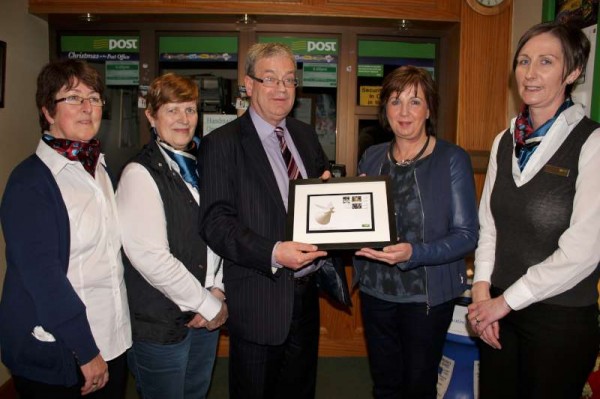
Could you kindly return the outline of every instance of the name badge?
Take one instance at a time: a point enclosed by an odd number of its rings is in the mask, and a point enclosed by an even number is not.
[[[570,173],[570,169],[562,167],[546,164],[543,169],[544,172],[564,177],[568,177]]]

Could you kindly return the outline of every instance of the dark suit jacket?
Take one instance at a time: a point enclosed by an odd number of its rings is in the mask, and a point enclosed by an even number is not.
[[[282,344],[289,332],[292,313],[294,290],[293,271],[283,267],[273,274],[271,268],[271,256],[275,242],[285,240],[286,212],[273,172],[249,113],[247,112],[239,118],[214,131],[202,140],[198,162],[200,182],[201,203],[199,222],[201,235],[212,249],[224,258],[224,279],[229,313],[228,326],[230,332],[237,337],[256,343],[275,345]],[[286,126],[301,157],[309,178],[319,177],[328,166],[327,158],[318,141],[316,133],[312,127],[292,118],[286,118]]]

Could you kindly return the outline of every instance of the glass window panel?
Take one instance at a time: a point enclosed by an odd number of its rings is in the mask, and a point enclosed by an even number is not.
[[[397,68],[404,65],[412,65],[424,68],[434,74],[436,58],[436,43],[430,42],[415,42],[361,39],[358,44],[357,89],[357,105],[364,106],[377,106],[379,93],[384,77]]]
[[[197,82],[200,91],[199,118],[196,130],[196,135],[200,136],[217,126],[204,126],[203,122],[205,114],[223,114],[236,115],[237,111],[235,105],[236,99],[239,95],[238,84],[238,38],[234,36],[221,36],[206,35],[202,36],[160,36],[159,41],[159,74],[170,72],[188,76]]]

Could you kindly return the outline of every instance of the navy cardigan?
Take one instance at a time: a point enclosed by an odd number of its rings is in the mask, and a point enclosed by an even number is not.
[[[0,208],[0,218],[5,239],[7,268],[0,306],[0,345],[2,360],[12,374],[44,383],[69,386],[77,384],[79,364],[85,364],[99,354],[86,315],[86,308],[67,278],[70,248],[70,233],[68,212],[55,179],[48,168],[35,153],[26,159],[14,169],[8,181]],[[55,337],[55,342],[40,341],[31,334],[35,326],[41,326]]]
[[[466,288],[466,270],[464,257],[476,248],[478,237],[478,219],[472,167],[468,154],[457,145],[438,139],[428,162],[416,168],[416,176],[424,217],[423,242],[412,242],[412,255],[409,261],[397,264],[401,270],[408,270],[418,267],[424,267],[426,272],[427,302],[429,306],[435,306],[460,296]],[[387,156],[389,142],[370,147],[365,152],[359,165],[359,172],[372,176],[380,175],[384,162],[389,162]],[[354,262],[358,280],[363,262],[368,262],[367,258],[355,258]]]

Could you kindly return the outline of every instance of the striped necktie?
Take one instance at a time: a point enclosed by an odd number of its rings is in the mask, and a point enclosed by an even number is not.
[[[279,141],[281,153],[282,153],[283,159],[287,167],[288,176],[290,180],[296,180],[299,176],[299,170],[297,165],[287,145],[286,141],[284,137],[284,132],[283,128],[279,126],[275,128],[275,132]]]

